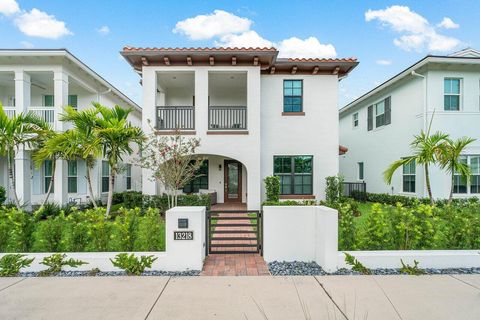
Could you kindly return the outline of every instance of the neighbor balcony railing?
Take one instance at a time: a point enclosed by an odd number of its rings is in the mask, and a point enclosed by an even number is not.
[[[159,130],[195,130],[195,111],[193,106],[157,106],[156,109],[157,114],[156,127]]]
[[[247,106],[209,106],[208,115],[209,126],[209,130],[247,130]]]
[[[54,107],[36,106],[32,106],[28,108],[28,110],[46,122],[53,125],[55,120],[55,112]]]
[[[6,113],[7,117],[11,118],[16,115],[15,107],[13,106],[3,106],[4,112]]]

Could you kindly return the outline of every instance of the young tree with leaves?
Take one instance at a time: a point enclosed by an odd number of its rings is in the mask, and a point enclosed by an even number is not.
[[[161,182],[167,192],[169,208],[175,207],[178,202],[178,194],[177,190],[184,187],[188,183],[197,176],[197,173],[203,163],[204,159],[195,154],[200,144],[199,138],[187,138],[181,135],[178,130],[172,135],[167,136],[158,134],[157,130],[152,127],[152,132],[147,138],[147,140],[142,149],[141,167],[153,170],[152,180]]]

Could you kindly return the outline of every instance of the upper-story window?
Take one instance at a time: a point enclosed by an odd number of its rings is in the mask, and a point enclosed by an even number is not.
[[[457,78],[444,78],[444,111],[456,111],[460,110],[461,87],[461,79]]]
[[[359,116],[358,112],[357,112],[353,114],[352,119],[353,123],[353,127],[358,127],[359,123]]]
[[[283,112],[303,112],[303,80],[284,80],[283,90],[284,96],[284,103]]]
[[[374,127],[377,128],[387,125],[391,124],[391,97],[388,97],[368,107],[367,125],[368,131],[372,130]]]

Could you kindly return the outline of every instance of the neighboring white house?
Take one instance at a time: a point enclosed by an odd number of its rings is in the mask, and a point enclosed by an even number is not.
[[[132,124],[141,127],[141,108],[126,96],[65,49],[13,50],[1,49],[0,54],[0,101],[9,116],[17,113],[31,111],[53,125],[57,131],[67,130],[71,125],[60,121],[59,116],[63,111],[64,106],[71,105],[80,109],[91,107],[91,102],[95,101],[110,107],[117,104],[121,106],[135,108],[130,117]],[[17,193],[22,203],[27,205],[42,203],[51,177],[51,165],[47,162],[38,168],[31,162],[31,150],[26,149],[19,152],[15,161],[15,166]],[[49,200],[61,204],[73,201],[84,204],[87,200],[86,167],[84,161],[79,159],[75,161],[58,161],[55,174],[54,193]],[[134,160],[129,157],[124,159],[124,171],[117,177],[115,191],[132,190],[141,190],[141,169],[132,165]],[[105,196],[108,189],[108,163],[103,163],[99,158],[92,172],[93,191],[97,199]],[[5,157],[0,157],[0,184],[8,190],[7,164]],[[8,194],[11,200],[13,194]]]
[[[410,144],[416,134],[423,130],[427,131],[432,118],[431,132],[441,131],[447,133],[453,138],[466,136],[478,139],[466,148],[464,158],[471,167],[472,175],[468,180],[458,176],[454,177],[454,197],[480,196],[480,52],[472,49],[466,49],[448,56],[428,56],[344,107],[340,111],[340,143],[348,148],[348,153],[340,157],[340,171],[348,182],[365,181],[368,192],[410,195],[420,197],[427,196],[423,167],[416,165],[400,168],[395,174],[390,186],[384,182],[382,174],[393,161],[411,155]],[[450,176],[436,166],[432,166],[430,175],[434,198],[448,198],[451,184]]]
[[[146,133],[151,131],[148,124],[150,119],[164,135],[170,135],[177,127],[184,134],[201,138],[200,153],[208,159],[202,171],[203,175],[184,188],[183,192],[197,192],[214,193],[218,203],[246,203],[249,209],[259,209],[264,196],[263,178],[275,174],[281,176],[281,189],[282,199],[324,199],[325,177],[338,174],[338,82],[357,65],[356,59],[277,59],[278,51],[274,48],[139,48],[125,47],[121,53],[142,78],[143,92],[143,128]],[[147,194],[159,194],[163,188],[150,180],[151,172],[145,169],[143,173],[143,192]]]

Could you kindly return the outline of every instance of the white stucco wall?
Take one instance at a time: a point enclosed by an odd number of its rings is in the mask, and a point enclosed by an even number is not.
[[[278,155],[313,155],[313,193],[317,200],[324,199],[325,177],[336,175],[338,170],[338,77],[333,75],[263,75],[261,84],[262,90],[261,112],[262,126],[261,144],[262,166],[262,181],[266,176],[273,175],[273,156]],[[303,79],[303,106],[304,116],[282,116],[283,106],[283,79]],[[264,195],[264,187],[262,182],[262,195]]]

